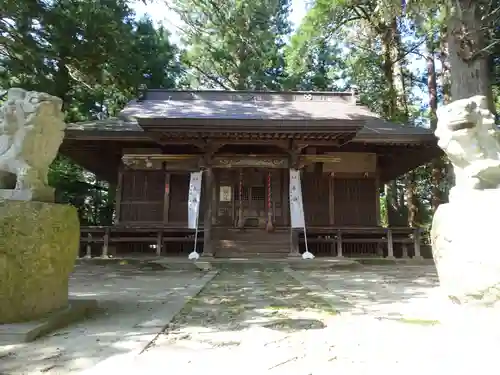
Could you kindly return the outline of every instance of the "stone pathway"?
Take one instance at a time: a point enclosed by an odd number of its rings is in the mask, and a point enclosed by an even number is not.
[[[137,359],[135,366],[150,374],[160,374],[174,368],[181,373],[199,373],[203,371],[232,372],[248,368],[266,372],[296,366],[297,360],[302,358],[315,347],[315,355],[328,356],[328,347],[318,345],[317,338],[333,319],[337,319],[336,312],[330,305],[303,286],[279,267],[242,265],[238,267],[234,265],[220,271],[219,275],[185,308],[164,334],[160,335],[151,347]]]
[[[192,271],[178,271],[166,270],[161,267],[139,267],[127,264],[117,264],[99,265],[82,264],[77,266],[70,280],[70,297],[75,298],[90,298],[97,299],[99,303],[99,311],[87,320],[61,330],[49,336],[28,344],[0,346],[0,374],[16,375],[21,374],[68,374],[88,368],[109,357],[141,350],[163,329],[157,326],[165,316],[169,314],[171,309],[183,303],[190,286],[200,281],[204,273]]]
[[[348,301],[337,315],[318,293],[310,291],[282,270],[263,267],[250,269],[248,265],[241,269],[225,269],[182,313],[164,334],[160,335],[151,347],[126,367],[133,372],[140,371],[150,374],[162,374],[173,370],[185,374],[199,374],[209,372],[224,374],[240,372],[279,374],[371,374],[375,373],[436,374],[469,374],[478,369],[478,362],[493,366],[495,357],[490,354],[500,347],[498,340],[491,340],[486,345],[477,338],[464,346],[464,340],[473,340],[471,336],[420,320],[400,318],[405,315],[398,312],[402,305],[409,306],[418,305],[436,290],[436,277],[432,267],[370,267],[357,271],[302,271],[309,279],[330,289]],[[421,312],[417,306],[412,310]]]
[[[108,304],[108,316],[84,323],[39,342],[11,349],[12,355],[0,355],[0,375],[69,374],[85,369],[81,374],[127,373],[161,374],[170,373],[191,374],[216,373],[220,375],[238,372],[297,375],[398,373],[411,374],[463,374],[496,372],[496,354],[500,348],[500,337],[483,337],[466,334],[461,330],[428,323],[432,321],[405,318],[410,312],[421,318],[437,290],[437,277],[431,266],[370,266],[355,270],[306,270],[285,272],[281,266],[265,265],[222,265],[219,273],[165,328],[154,324],[151,329],[138,323],[152,314],[159,319],[171,309],[172,302],[186,295],[186,288],[207,275],[202,273],[163,271],[129,271],[109,277],[109,268],[88,281],[85,269],[74,277],[81,283],[73,283],[73,292],[87,298],[94,292]],[[127,307],[123,313],[111,307],[115,304]]]
[[[293,271],[296,275],[324,289],[324,293],[335,298],[336,309],[345,314],[367,315],[390,319],[410,319],[418,317],[423,320],[438,320],[436,304],[443,300],[439,294],[437,273],[434,266],[428,265],[411,266],[407,265],[392,265],[390,266],[366,266],[356,270],[309,270]]]

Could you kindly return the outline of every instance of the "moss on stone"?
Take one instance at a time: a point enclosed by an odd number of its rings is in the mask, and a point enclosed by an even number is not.
[[[80,231],[77,210],[72,206],[40,202],[2,201],[0,205],[0,323],[8,323],[26,321],[36,319],[50,312],[68,306],[68,281],[78,255]]]

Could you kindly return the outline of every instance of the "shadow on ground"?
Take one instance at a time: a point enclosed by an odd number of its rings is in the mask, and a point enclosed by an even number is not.
[[[393,318],[411,322],[412,318],[407,316],[419,316],[423,318],[427,315],[431,321],[437,310],[433,302],[439,298],[438,279],[434,265],[421,265],[417,266],[401,265],[372,265],[349,270],[338,270],[334,272],[319,270],[299,270],[295,272],[323,288],[319,294],[328,298],[333,298],[338,310],[344,313],[377,315],[381,318]],[[425,319],[421,319],[424,324]]]
[[[157,327],[145,327],[141,324],[152,320],[169,308],[169,304],[185,296],[186,286],[203,276],[201,272],[185,270],[169,270],[157,265],[136,265],[125,262],[118,263],[96,264],[80,264],[76,266],[70,280],[70,298],[94,299],[98,300],[99,306],[98,310],[85,320],[49,335],[34,342],[25,344],[0,346],[0,374],[22,374],[34,372],[53,373],[78,371],[93,365],[113,355],[126,353],[131,350],[144,347],[159,332]]]
[[[33,343],[0,348],[0,374],[28,374],[37,371],[49,374],[78,372],[112,356],[146,348],[169,348],[188,353],[223,347],[235,347],[246,348],[250,342],[260,341],[260,347],[282,340],[293,340],[294,335],[326,331],[330,322],[338,318],[337,313],[369,314],[387,318],[400,318],[402,310],[427,296],[435,289],[437,278],[433,266],[367,266],[355,269],[301,270],[295,271],[322,287],[321,291],[311,290],[290,274],[283,271],[283,265],[271,264],[216,264],[220,272],[196,297],[192,298],[167,326],[147,322],[162,321],[162,317],[174,302],[186,298],[186,287],[206,273],[193,270],[168,270],[161,266],[115,262],[102,264],[78,264],[71,278],[71,296],[75,298],[94,298],[99,300],[100,310],[87,320]],[[313,345],[313,341],[301,339],[300,345]]]

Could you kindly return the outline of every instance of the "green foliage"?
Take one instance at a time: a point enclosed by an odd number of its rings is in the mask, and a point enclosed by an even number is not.
[[[416,58],[433,56],[437,62],[445,50],[448,21],[457,16],[457,5],[463,5],[466,0],[410,1],[403,7],[400,1],[318,0],[313,2],[302,23],[292,35],[289,20],[290,0],[256,0],[252,2],[240,0],[173,0],[170,5],[184,23],[180,31],[185,50],[181,50],[171,42],[170,33],[164,26],[157,27],[147,18],[136,20],[127,0],[81,0],[27,1],[3,0],[0,24],[0,87],[20,86],[27,89],[45,91],[63,98],[67,121],[78,121],[113,116],[135,95],[138,87],[143,84],[153,88],[198,88],[264,90],[344,90],[354,85],[359,88],[362,103],[386,119],[417,126],[429,122],[430,112],[425,93],[428,87],[427,72],[413,72],[409,63]],[[113,214],[114,188],[61,156],[53,163],[49,175],[50,183],[57,188],[57,200],[75,205],[84,224],[106,224],[111,222]],[[474,1],[474,12],[481,15],[482,31],[489,44],[484,53],[490,60],[492,84],[500,111],[500,53],[498,19],[499,12],[491,12],[499,5],[498,0]],[[414,172],[417,220],[419,224],[427,225],[431,219],[430,203],[432,199],[431,168],[423,165]],[[399,216],[405,216],[410,208],[404,198],[407,187],[406,178],[396,181],[393,193]],[[381,211],[386,219],[388,203],[381,197]],[[445,177],[440,190],[446,191],[449,184]],[[444,72],[437,63],[438,77]],[[440,101],[444,88],[438,87]]]
[[[14,86],[51,93],[62,98],[67,121],[80,121],[115,115],[135,94],[138,87],[142,84],[157,88],[171,88],[176,86],[180,78],[179,51],[169,40],[170,33],[164,28],[155,28],[151,20],[145,18],[136,21],[127,1],[69,0],[19,2],[11,0],[3,0],[0,22],[0,89]],[[111,224],[113,210],[114,188],[108,186],[66,158],[60,156],[54,161],[49,172],[49,183],[55,187],[58,201],[76,205],[82,224]]]
[[[339,91],[342,91],[344,87],[344,79],[345,65],[341,55],[341,49],[335,44],[330,42],[325,38],[309,38],[307,32],[300,28],[293,36],[285,51],[287,79],[286,88],[293,90]]]
[[[283,49],[285,45],[285,38],[291,29],[288,22],[289,0],[256,0],[251,2],[242,0],[223,1],[201,0],[174,0],[173,7],[185,24],[181,32],[183,43],[188,47],[182,60],[187,68],[187,84],[192,87],[247,90],[276,90],[281,89],[285,78]]]

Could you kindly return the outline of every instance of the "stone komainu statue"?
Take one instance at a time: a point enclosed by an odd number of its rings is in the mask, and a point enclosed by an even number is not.
[[[438,122],[435,134],[439,140],[438,145],[447,155],[453,166],[455,177],[455,184],[450,193],[450,201],[458,194],[466,194],[472,190],[478,190],[495,189],[500,187],[500,132],[496,126],[493,114],[489,111],[487,98],[483,96],[475,96],[470,98],[455,101],[438,109]]]
[[[53,190],[48,185],[47,176],[49,166],[55,158],[64,137],[65,124],[62,111],[62,100],[49,94],[23,90],[18,88],[8,89],[6,100],[0,108],[0,180],[1,198],[19,200],[53,200]],[[14,182],[12,177],[15,177],[15,186],[11,186],[10,181]],[[15,192],[22,194],[16,196]]]
[[[441,290],[455,305],[467,307],[463,312],[471,312],[461,324],[470,327],[472,323],[477,322],[474,329],[486,329],[484,333],[488,335],[497,324],[500,313],[500,254],[498,242],[498,221],[495,216],[500,209],[500,150],[499,131],[495,124],[493,115],[489,109],[486,97],[474,96],[469,98],[458,100],[444,106],[438,110],[438,125],[435,133],[438,139],[438,146],[446,153],[454,168],[455,186],[450,190],[449,203],[441,204],[435,212],[430,233],[433,256],[440,282]],[[488,308],[480,313],[477,308]]]

